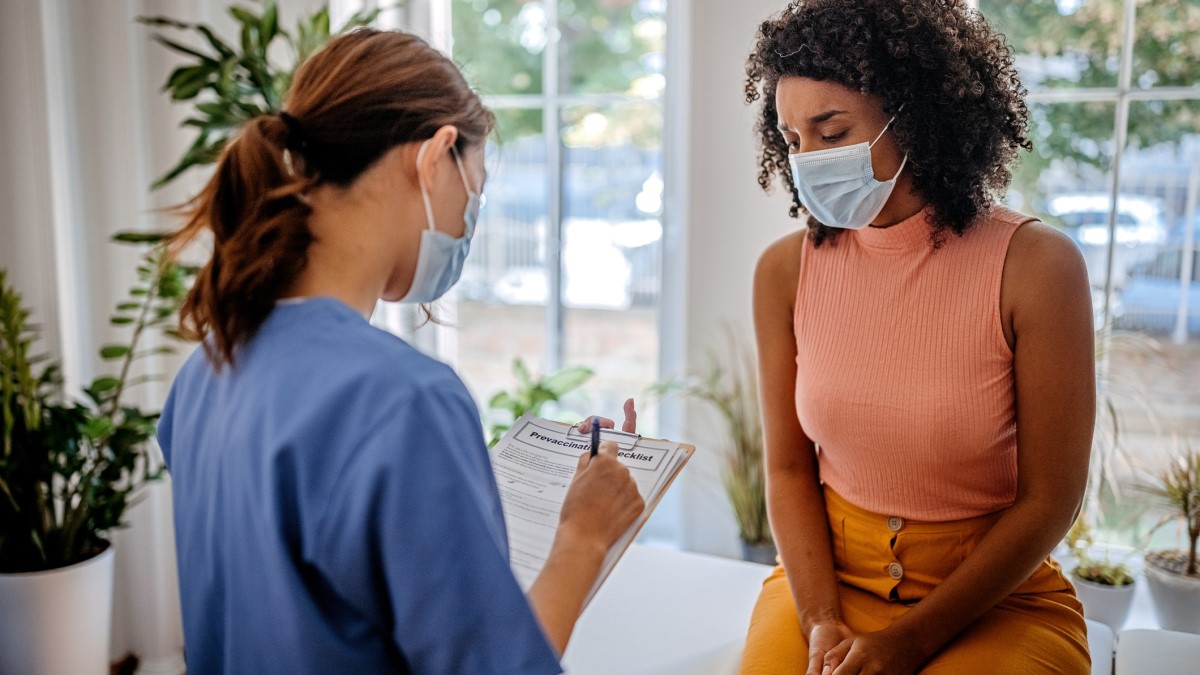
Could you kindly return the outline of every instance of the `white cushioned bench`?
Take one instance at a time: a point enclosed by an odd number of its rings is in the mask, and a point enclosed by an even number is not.
[[[562,662],[569,675],[732,675],[737,669],[750,616],[763,580],[770,572],[769,566],[636,544],[631,547],[581,618]],[[1093,674],[1110,675],[1113,660],[1099,655],[1113,653],[1113,634],[1106,626],[1089,622],[1089,641],[1093,655]],[[1166,672],[1153,668],[1139,668],[1128,672]],[[1189,673],[1200,673],[1199,665]],[[1200,665],[1200,657],[1191,663]]]

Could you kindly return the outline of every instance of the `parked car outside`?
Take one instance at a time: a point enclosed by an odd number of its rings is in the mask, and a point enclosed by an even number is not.
[[[1084,255],[1092,285],[1098,289],[1104,287],[1109,243],[1109,222],[1112,200],[1107,193],[1056,194],[1048,199],[1046,211],[1079,246]],[[1153,258],[1167,241],[1167,233],[1161,200],[1154,198],[1135,195],[1121,194],[1117,201],[1116,246],[1114,250],[1113,285],[1117,288],[1123,286],[1133,265]]]
[[[1184,252],[1187,247],[1186,231],[1182,222],[1172,230],[1164,247],[1150,259],[1135,264],[1130,267],[1127,280],[1120,289],[1114,307],[1114,324],[1121,328],[1150,331],[1173,331],[1178,323],[1179,306],[1185,289],[1182,283]],[[1191,275],[1187,285],[1186,332],[1200,334],[1200,252],[1196,249],[1200,241],[1200,219],[1192,223],[1193,229],[1189,252],[1192,259]]]

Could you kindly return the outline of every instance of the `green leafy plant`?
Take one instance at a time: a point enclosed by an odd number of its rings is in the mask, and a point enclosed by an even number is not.
[[[1165,515],[1158,527],[1181,520],[1187,535],[1187,549],[1180,551],[1156,551],[1147,556],[1147,560],[1164,569],[1187,576],[1200,577],[1197,558],[1197,549],[1200,538],[1200,451],[1187,447],[1177,453],[1170,463],[1155,475],[1155,481],[1139,485],[1141,490],[1155,499]]]
[[[718,412],[728,429],[730,449],[722,475],[724,489],[733,509],[741,539],[748,544],[771,543],[772,537],[767,513],[764,446],[755,357],[729,333],[727,347],[722,353],[731,359],[727,364],[714,352],[709,352],[704,370],[698,375],[657,385],[653,390],[658,395],[678,394],[707,403]]]
[[[240,40],[232,44],[222,39],[211,26],[161,17],[140,17],[140,23],[174,32],[194,35],[202,46],[192,46],[159,32],[153,38],[186,61],[171,73],[164,87],[175,101],[194,101],[194,110],[182,124],[196,129],[196,138],[175,166],[154,183],[156,188],[171,182],[190,168],[214,163],[227,143],[246,121],[260,115],[278,113],[298,66],[331,38],[329,10],[324,7],[297,20],[295,31],[289,31],[281,24],[276,0],[264,0],[260,13],[235,4],[227,9],[240,28]],[[336,33],[340,33],[373,23],[383,8],[355,13]],[[284,63],[273,61],[268,54],[281,44],[290,56]]]
[[[1081,579],[1098,584],[1115,587],[1123,587],[1134,583],[1134,578],[1129,567],[1125,563],[1113,564],[1107,561],[1093,561],[1087,562],[1081,561],[1072,573]]]
[[[6,271],[0,270],[0,426],[3,437],[3,454],[0,458],[0,573],[49,570],[85,560],[105,550],[107,532],[122,525],[127,508],[133,504],[141,488],[161,475],[161,465],[147,452],[159,415],[125,403],[124,397],[133,386],[155,379],[152,375],[131,376],[134,364],[145,357],[174,351],[169,345],[146,346],[147,339],[156,331],[174,337],[171,319],[188,286],[192,268],[162,262],[159,247],[145,254],[129,298],[119,304],[110,322],[130,330],[129,342],[102,346],[100,357],[117,365],[117,374],[97,376],[85,390],[86,401],[70,401],[63,393],[59,365],[31,352],[39,336],[17,291],[8,285]],[[158,235],[120,235],[120,241],[138,244]]]
[[[1070,529],[1065,540],[1072,556],[1078,562],[1072,574],[1083,580],[1112,587],[1120,587],[1133,584],[1135,580],[1130,567],[1124,563],[1111,563],[1107,553],[1102,561],[1091,557],[1091,549],[1095,542],[1087,517],[1082,512]]]
[[[107,547],[106,533],[119,526],[143,486],[160,476],[163,468],[147,451],[160,414],[127,404],[128,391],[156,376],[134,374],[134,364],[145,357],[174,351],[169,342],[178,338],[175,319],[197,269],[174,262],[167,255],[167,232],[123,232],[115,240],[145,248],[130,297],[118,305],[110,323],[129,330],[129,342],[102,346],[100,358],[113,364],[116,372],[97,377],[84,389],[85,401],[71,401],[64,394],[58,365],[30,353],[39,335],[18,295],[0,269],[0,415],[4,454],[0,458],[0,573],[50,569],[85,560]],[[164,88],[175,101],[192,103],[193,110],[182,125],[196,129],[196,138],[174,167],[155,182],[151,188],[165,186],[191,168],[212,164],[243,123],[258,115],[278,112],[297,67],[331,37],[329,13],[325,8],[300,17],[293,32],[280,25],[277,0],[264,0],[257,11],[236,4],[228,10],[239,26],[240,40],[226,41],[211,26],[160,17],[141,17],[140,22],[163,30],[153,38],[185,61],[169,75]],[[355,14],[336,32],[342,32],[374,22],[382,8]],[[281,64],[268,57],[282,45],[289,57]],[[176,38],[191,35],[197,46]]]
[[[510,391],[502,391],[495,394],[488,403],[491,420],[489,427],[489,447],[494,447],[517,419],[528,413],[540,416],[546,404],[560,403],[565,396],[583,386],[595,373],[587,367],[566,367],[548,375],[535,379],[524,362],[518,358],[513,360],[513,372],[518,384]]]

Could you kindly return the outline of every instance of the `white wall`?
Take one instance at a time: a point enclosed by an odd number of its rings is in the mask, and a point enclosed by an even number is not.
[[[721,345],[728,324],[752,347],[751,292],[754,265],[765,246],[798,226],[787,214],[788,196],[779,191],[766,196],[757,185],[753,108],[744,104],[744,64],[760,21],[783,8],[783,0],[696,0],[669,4],[670,10],[681,11],[686,33],[680,37],[677,22],[672,37],[686,41],[679,55],[674,52],[676,72],[683,110],[668,114],[668,122],[686,125],[681,147],[667,150],[682,186],[683,254],[684,307],[682,347],[693,367],[701,367],[709,347]],[[730,556],[739,555],[736,527],[719,481],[721,454],[727,450],[723,426],[708,407],[688,405],[678,435],[695,443],[699,449],[682,476],[683,544],[688,549]]]

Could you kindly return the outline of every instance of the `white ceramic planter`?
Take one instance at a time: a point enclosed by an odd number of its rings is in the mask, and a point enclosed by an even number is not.
[[[1158,568],[1148,560],[1145,566],[1145,577],[1154,600],[1155,612],[1161,627],[1165,629],[1200,634],[1200,579],[1172,573]]]
[[[0,574],[0,673],[28,675],[107,675],[109,668],[114,550],[110,547],[100,555],[72,566],[41,572],[14,574]]]
[[[1129,616],[1133,601],[1136,583],[1118,587],[1101,584],[1082,579],[1072,574],[1072,578],[1077,596],[1083,605],[1086,618],[1108,625],[1115,633],[1119,632]]]

